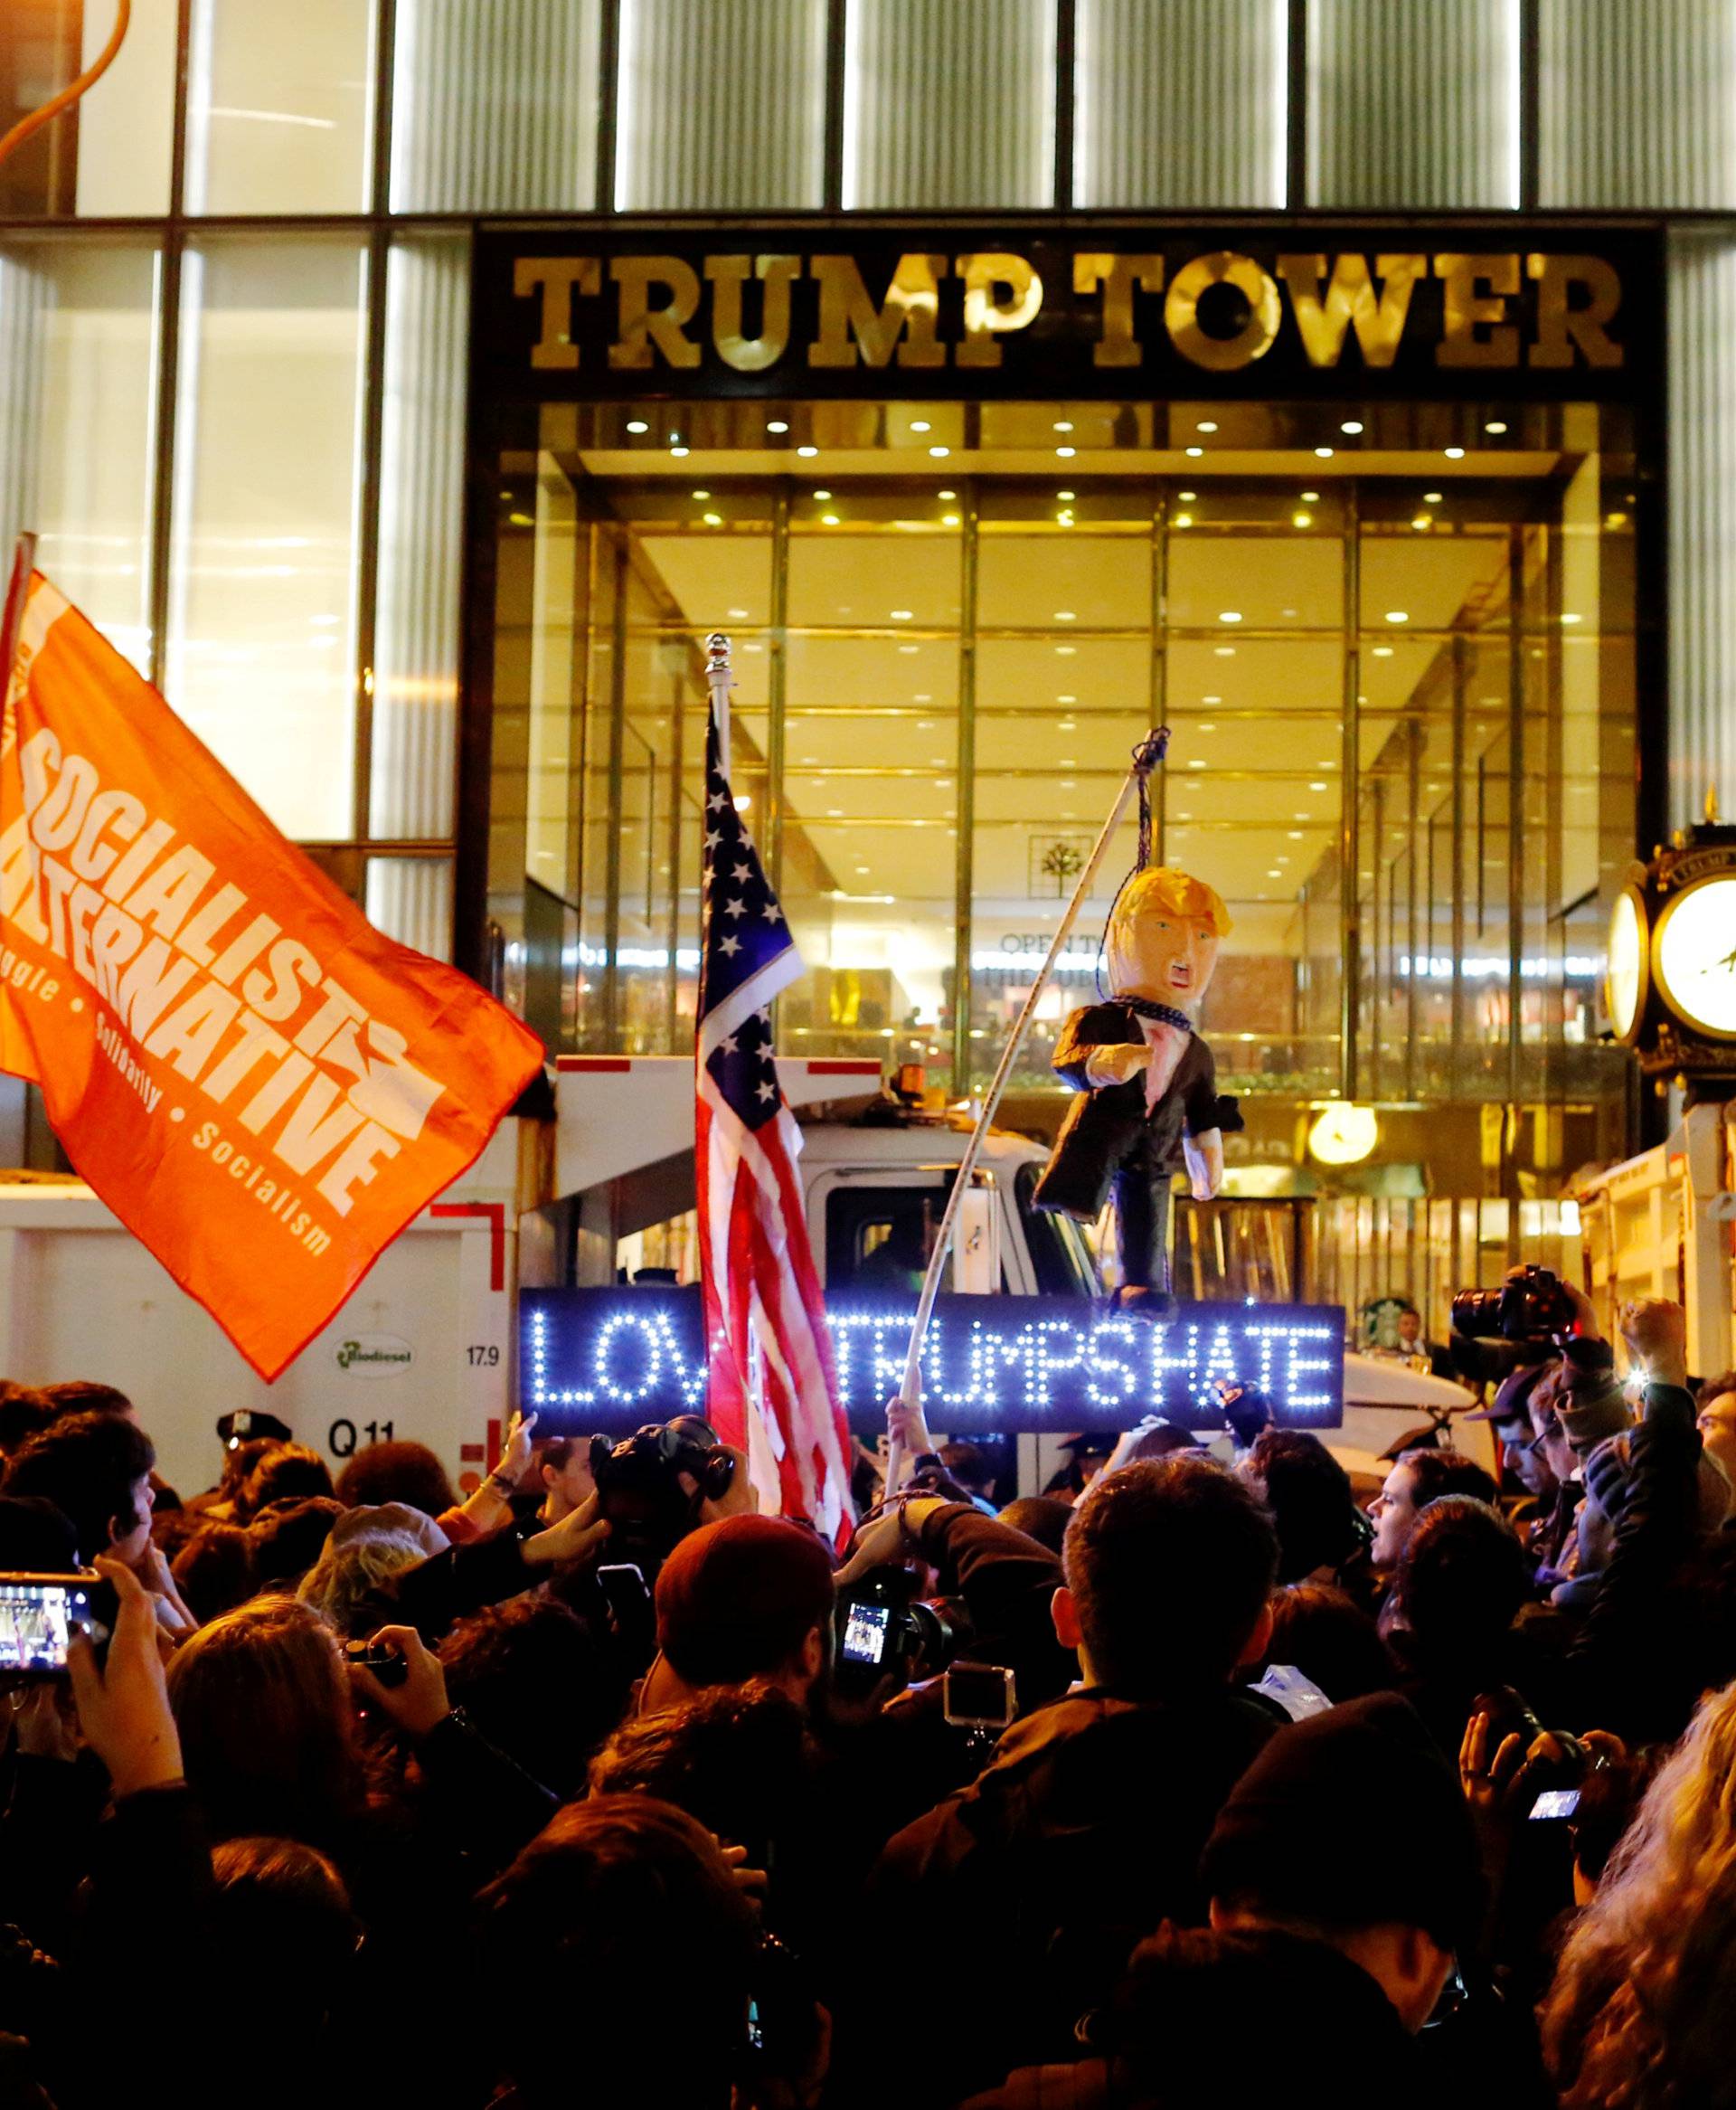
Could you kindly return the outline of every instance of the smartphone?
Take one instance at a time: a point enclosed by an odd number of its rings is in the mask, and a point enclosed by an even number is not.
[[[1577,1812],[1581,1792],[1575,1788],[1546,1791],[1539,1794],[1530,1812],[1532,1821],[1561,1820],[1572,1817]]]
[[[999,1666],[962,1662],[952,1665],[943,1675],[943,1715],[948,1726],[1003,1730],[1014,1721],[1017,1709],[1015,1678],[1013,1670]]]
[[[66,1676],[69,1643],[73,1633],[82,1628],[94,1637],[107,1639],[107,1624],[99,1618],[98,1592],[107,1594],[96,1575],[53,1575],[13,1572],[0,1574],[0,1678],[41,1679]]]
[[[642,1570],[636,1563],[619,1563],[599,1566],[596,1572],[599,1585],[618,1624],[624,1626],[636,1618],[642,1618],[652,1598]]]
[[[844,1605],[838,1657],[843,1663],[878,1669],[886,1663],[893,1614],[891,1605],[868,1599],[850,1599]]]

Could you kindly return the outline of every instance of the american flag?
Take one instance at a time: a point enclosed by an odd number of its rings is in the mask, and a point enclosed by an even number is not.
[[[778,1513],[805,1518],[840,1549],[854,1519],[849,1493],[851,1443],[837,1393],[821,1295],[807,1243],[803,1199],[795,1168],[802,1138],[778,1082],[769,1006],[801,972],[800,959],[730,790],[714,703],[708,728],[701,965],[696,1053],[696,1146],[698,1210],[711,1420],[722,1437],[745,1447],[764,1507],[774,1483]]]

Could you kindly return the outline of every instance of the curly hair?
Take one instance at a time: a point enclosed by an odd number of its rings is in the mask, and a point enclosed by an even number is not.
[[[1704,1699],[1682,1741],[1657,1774],[1631,1826],[1611,1857],[1597,1895],[1569,1938],[1542,2015],[1544,2052],[1564,2110],[1724,2110],[1736,2104],[1736,2069],[1730,2061],[1728,2020],[1736,1999],[1736,1683]]]

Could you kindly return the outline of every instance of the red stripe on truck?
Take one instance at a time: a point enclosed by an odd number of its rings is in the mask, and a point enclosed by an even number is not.
[[[632,1066],[632,1058],[572,1055],[561,1055],[556,1059],[557,1072],[591,1072],[618,1074],[629,1072]]]
[[[807,1061],[806,1066],[809,1075],[844,1075],[880,1076],[882,1064],[874,1059],[814,1058]]]

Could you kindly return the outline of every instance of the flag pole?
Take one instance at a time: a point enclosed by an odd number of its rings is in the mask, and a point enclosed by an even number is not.
[[[730,694],[732,685],[730,638],[725,633],[710,633],[706,639],[707,667],[706,676],[712,708],[718,728],[721,771],[727,781],[731,777],[731,742]]]
[[[920,1406],[920,1357],[959,1209],[1042,994],[1053,971],[1130,802],[1164,758],[1170,736],[1166,725],[1152,733],[1134,752],[1131,765],[1080,874],[1035,979],[1014,1023],[957,1171],[926,1273],[910,1335],[899,1399],[907,1407]],[[885,1493],[894,1494],[903,1462],[896,1444],[888,1459]],[[955,991],[955,1003],[967,1000],[967,991]]]
[[[0,704],[10,691],[12,674],[15,661],[31,576],[33,569],[37,535],[28,532],[19,535],[0,623]]]

